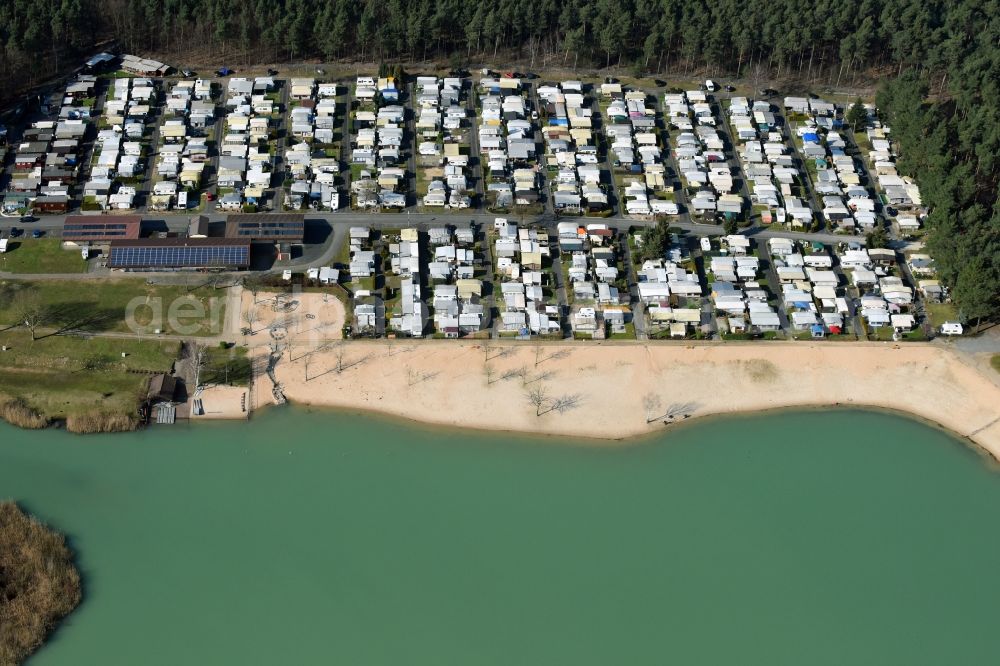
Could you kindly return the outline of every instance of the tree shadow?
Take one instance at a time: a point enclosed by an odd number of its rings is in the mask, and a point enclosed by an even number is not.
[[[75,333],[91,333],[108,331],[116,323],[121,320],[121,313],[118,309],[97,308],[91,303],[62,303],[46,307],[42,317],[41,325],[55,330],[41,335],[37,339]]]
[[[682,419],[688,419],[701,405],[695,402],[688,402],[686,403],[672,403],[663,414],[650,420],[650,422],[657,421],[670,422],[675,420],[679,417]]]

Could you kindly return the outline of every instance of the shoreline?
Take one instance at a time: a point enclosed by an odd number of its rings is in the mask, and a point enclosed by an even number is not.
[[[990,353],[971,354],[936,343],[792,342],[747,343],[608,341],[604,343],[422,340],[339,340],[336,317],[318,327],[332,338],[291,335],[284,342],[284,353],[273,374],[290,404],[393,419],[412,424],[532,437],[570,438],[587,446],[636,445],[681,423],[713,417],[823,408],[863,409],[905,415],[959,438],[995,463],[1000,463],[1000,376],[990,367]],[[217,409],[189,420],[247,420],[253,412],[275,404],[270,376],[258,373],[251,387],[210,386],[200,397]],[[269,345],[244,335],[252,359],[258,362],[271,351]],[[537,385],[546,395],[536,409],[529,394]],[[571,404],[559,406],[560,392],[577,389]]]
[[[283,361],[275,368],[276,379],[292,404],[383,416],[429,425],[482,431],[582,438],[604,445],[630,444],[677,424],[709,417],[794,409],[853,408],[889,411],[918,419],[965,440],[994,461],[1000,461],[1000,384],[955,352],[933,344],[890,346],[877,343],[842,343],[832,346],[786,343],[765,347],[742,345],[575,345],[570,343],[490,345],[498,368],[492,380],[486,377],[483,344],[424,341],[417,343],[347,343],[339,354],[342,371],[337,371],[331,350],[303,354],[293,362]],[[535,383],[541,381],[550,404],[535,409],[528,394]],[[565,390],[576,390],[575,401],[565,410],[551,406]],[[256,389],[257,410],[271,403],[268,378],[260,377],[267,390]],[[550,355],[532,367],[540,348]],[[371,356],[395,348],[395,354]],[[564,356],[546,367],[555,354]],[[511,367],[522,373],[510,377]]]
[[[543,432],[533,432],[509,429],[505,430],[478,428],[474,426],[444,424],[391,413],[372,408],[341,407],[333,405],[313,403],[287,403],[283,405],[268,404],[257,409],[264,415],[274,409],[288,408],[380,420],[388,423],[434,432],[441,431],[465,433],[471,435],[488,434],[536,440],[540,439],[561,446],[577,446],[587,448],[613,448],[647,445],[659,436],[687,427],[705,424],[716,420],[795,413],[819,412],[823,409],[880,413],[915,421],[949,436],[980,457],[992,468],[1000,472],[1000,458],[994,455],[986,448],[968,436],[960,434],[943,424],[910,411],[875,405],[841,403],[779,406],[757,409],[714,413],[662,423],[663,428],[640,434],[611,438]],[[215,421],[233,421],[237,418],[215,419]]]

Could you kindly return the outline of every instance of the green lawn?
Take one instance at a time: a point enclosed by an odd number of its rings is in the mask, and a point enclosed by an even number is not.
[[[364,165],[360,164],[353,164],[353,162],[350,166],[350,173],[352,182],[360,179],[362,171],[369,171],[370,174],[375,169],[367,169]]]
[[[52,238],[39,239],[23,238],[9,241],[8,251],[0,256],[0,271],[16,273],[82,273],[87,271],[87,262],[82,258],[80,250],[66,250],[62,249],[60,240]]]
[[[990,363],[993,369],[999,373],[1000,373],[1000,354],[994,354],[991,358]]]
[[[0,332],[0,343],[8,348],[0,354],[0,396],[21,399],[50,419],[62,419],[71,414],[91,414],[98,412],[133,414],[145,390],[149,372],[168,372],[179,350],[179,342],[130,339],[84,338],[73,336],[52,336],[32,342],[29,333],[22,328]]]
[[[23,322],[25,310],[36,313],[39,335],[68,330],[88,332],[135,332],[148,335],[159,329],[165,334],[200,336],[220,334],[224,323],[227,291],[209,286],[151,285],[140,279],[83,279],[68,283],[64,281],[0,281],[0,326]]]
[[[872,147],[866,132],[862,131],[860,132],[854,132],[853,137],[866,162],[867,162],[868,153],[872,150]]]
[[[345,237],[341,242],[340,246],[334,258],[334,264],[346,267],[350,265],[350,246],[349,239]]]
[[[635,339],[635,334],[634,323],[630,322],[625,324],[625,332],[621,333],[614,333],[610,334],[609,339],[617,340],[618,339]]]
[[[958,312],[952,303],[926,303],[926,309],[929,315],[931,325],[935,331],[939,330],[941,325],[947,321],[958,321]]]
[[[219,347],[211,347],[206,349],[199,380],[201,384],[226,384],[234,386],[248,386],[252,372],[251,361],[247,356],[247,349],[243,347],[232,347],[226,350]]]

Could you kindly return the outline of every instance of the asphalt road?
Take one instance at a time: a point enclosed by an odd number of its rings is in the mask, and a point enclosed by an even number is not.
[[[493,220],[503,216],[484,212],[450,213],[441,214],[414,212],[403,215],[396,213],[370,213],[343,209],[332,213],[304,213],[307,226],[325,223],[332,228],[342,225],[351,226],[369,226],[375,228],[423,227],[432,225],[451,224],[464,224],[472,221],[482,224],[492,224]],[[740,233],[761,239],[784,237],[805,241],[816,241],[829,244],[844,242],[856,242],[864,245],[864,238],[822,232],[810,233],[755,227],[741,229]],[[635,227],[655,226],[656,221],[616,217],[594,220],[589,218],[561,217],[547,214],[525,219],[525,223],[553,227],[560,221],[582,220],[586,223],[599,222],[619,230]],[[44,230],[47,235],[59,237],[66,216],[58,215],[45,215],[32,222],[22,223],[18,217],[0,218],[0,230],[6,234],[11,226],[17,226],[29,231],[36,228]],[[185,215],[148,213],[142,216],[148,222],[164,223],[168,231],[179,232],[186,230],[192,215]],[[689,222],[679,218],[670,220],[671,226],[690,232],[707,235],[720,235],[724,233],[721,225]],[[205,213],[211,222],[221,222],[227,218],[224,214]]]

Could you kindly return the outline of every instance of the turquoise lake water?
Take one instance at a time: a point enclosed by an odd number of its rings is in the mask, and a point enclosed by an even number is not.
[[[1000,473],[959,440],[915,421],[883,413],[835,410],[788,412],[693,423],[626,447],[577,446],[560,441],[431,429],[368,417],[292,408],[271,410],[248,423],[163,427],[135,434],[79,437],[57,431],[25,432],[0,424],[0,491],[68,535],[84,576],[85,600],[30,665],[114,664],[559,665],[954,665],[1000,663]]]

